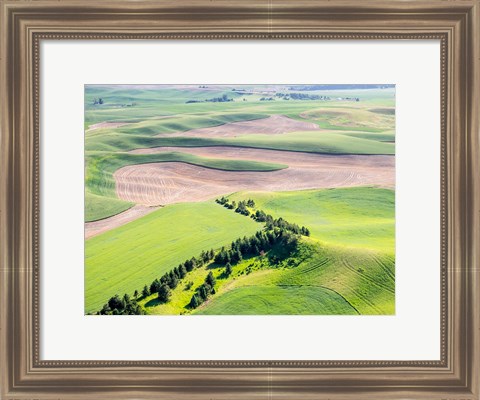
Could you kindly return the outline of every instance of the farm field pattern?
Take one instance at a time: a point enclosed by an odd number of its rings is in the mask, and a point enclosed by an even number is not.
[[[391,85],[338,86],[312,85],[87,85],[85,93],[85,314],[207,315],[395,315],[395,88]]]

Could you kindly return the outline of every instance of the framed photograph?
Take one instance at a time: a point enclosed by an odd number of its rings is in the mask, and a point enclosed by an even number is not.
[[[85,313],[102,315],[395,315],[395,254],[394,250],[395,182],[395,84],[255,85],[85,85]],[[104,121],[106,112],[114,115]]]
[[[0,326],[1,399],[274,399],[480,399],[479,194],[480,5],[478,1],[365,1],[246,2],[212,1],[163,2],[43,0],[1,2],[1,188],[0,203],[2,296]]]

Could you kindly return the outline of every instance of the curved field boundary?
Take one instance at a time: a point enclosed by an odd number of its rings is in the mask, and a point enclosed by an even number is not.
[[[125,211],[111,217],[105,218],[97,221],[89,222],[85,223],[85,240],[95,236],[120,226],[137,219],[150,213],[158,209],[158,207],[150,207],[139,205],[135,205],[135,206]]]
[[[130,151],[138,149],[173,146],[187,148],[224,146],[257,149],[275,150],[321,154],[349,155],[353,154],[370,155],[393,155],[395,151],[395,144],[381,141],[382,137],[361,138],[358,134],[351,136],[355,131],[301,131],[299,132],[290,132],[275,136],[264,134],[252,134],[230,137],[195,137],[184,135],[172,135],[150,136],[140,134],[120,135],[116,132],[106,134],[90,139],[85,146],[86,151],[108,151],[112,152],[125,151]]]
[[[211,127],[195,129],[183,132],[175,133],[175,136],[202,137],[234,137],[239,135],[252,134],[263,134],[272,135],[298,131],[315,131],[320,129],[318,125],[314,123],[296,120],[283,115],[272,115],[264,118],[246,121],[233,122]]]
[[[108,154],[100,153],[92,155],[87,159],[86,189],[94,195],[115,198],[115,181],[112,174],[123,167],[131,165],[139,165],[151,163],[176,162],[188,164],[217,170],[228,171],[272,171],[287,168],[287,165],[281,164],[268,163],[263,161],[247,160],[224,159],[214,158],[210,159],[192,154],[177,152],[164,152],[160,154],[140,154],[122,153]],[[104,213],[100,213],[98,219],[106,218],[112,216],[106,209]],[[87,196],[86,201],[90,201]],[[147,203],[140,202],[142,205]]]

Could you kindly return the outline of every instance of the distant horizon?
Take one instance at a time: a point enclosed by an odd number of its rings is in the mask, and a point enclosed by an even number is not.
[[[164,84],[123,84],[84,84],[85,88],[94,87],[117,88],[130,88],[155,89],[164,87],[175,88],[184,88],[189,89],[193,87],[205,86],[215,88],[233,88],[238,86],[255,88],[262,87],[272,87],[283,88],[287,90],[295,90],[302,91],[307,90],[311,91],[332,90],[358,90],[381,89],[388,89],[395,88],[396,84],[379,83],[365,84],[317,84],[305,83],[267,84],[255,84],[235,83],[227,84],[205,83],[177,84],[166,83]]]

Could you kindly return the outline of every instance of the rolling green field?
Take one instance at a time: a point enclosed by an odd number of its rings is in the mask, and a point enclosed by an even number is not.
[[[134,290],[141,290],[143,286],[186,259],[196,255],[203,250],[225,245],[240,235],[254,233],[258,228],[257,224],[249,219],[221,208],[212,202],[207,203],[180,203],[160,209],[144,217],[86,241],[85,258],[85,304],[86,312],[91,312],[100,308],[111,295],[128,293],[133,294]]]
[[[258,207],[274,216],[283,217],[289,221],[308,226],[311,232],[311,236],[326,244],[334,246],[346,246],[350,248],[356,248],[389,251],[393,252],[395,240],[394,223],[394,214],[395,194],[393,190],[365,187],[323,190],[312,190],[268,193],[262,192],[242,192],[231,195],[231,198],[238,201],[250,198],[254,199]]]
[[[234,289],[219,297],[212,299],[208,306],[199,310],[196,314],[201,315],[274,315],[282,314],[291,315],[358,315],[358,313],[349,303],[335,292],[322,287],[284,286],[273,286],[269,287],[242,287]]]
[[[279,135],[273,141],[271,136],[259,134],[232,138],[215,138],[187,137],[166,135],[159,137],[140,135],[120,135],[107,132],[103,135],[93,137],[87,142],[86,150],[117,151],[127,151],[140,148],[147,148],[167,146],[186,147],[198,147],[229,146],[258,148],[328,154],[394,154],[394,144],[384,141],[392,139],[391,134],[387,133],[378,134],[365,138],[361,133],[348,130],[340,133],[335,131],[317,132],[296,132]],[[366,132],[367,136],[372,133]]]
[[[200,201],[187,197],[119,226],[115,225],[85,241],[85,313],[98,313],[112,296],[139,293],[134,302],[147,315],[391,315],[395,313],[395,191],[390,188],[360,185],[352,187],[322,189],[267,191],[230,191],[224,195],[231,207],[216,202],[213,194],[209,201]],[[190,147],[228,146],[234,149],[269,149],[293,152],[334,155],[395,156],[395,88],[386,86],[366,89],[305,90],[286,86],[271,87],[247,85],[238,87],[148,86],[112,86],[92,85],[85,88],[85,223],[104,222],[136,205],[117,196],[114,173],[123,167],[157,163],[182,163],[208,170],[242,173],[257,173],[254,178],[260,181],[270,173],[283,174],[291,165],[270,162],[268,158],[256,160],[196,156],[187,152]],[[262,132],[190,137],[187,131],[243,121],[255,122],[277,114],[297,121],[313,123],[320,129],[269,133]],[[237,240],[250,241],[258,232],[290,236],[290,247],[283,242],[260,245],[231,262],[231,271],[227,272],[226,263],[216,260],[221,251],[233,249]],[[161,300],[158,293],[141,294],[143,288],[163,279],[182,263],[212,248],[213,256],[196,266],[170,286],[168,301]],[[192,301],[207,280],[210,272],[215,280],[211,292],[200,304],[192,306]],[[186,148],[141,155],[130,151],[158,147]],[[166,182],[166,190],[184,190],[181,175],[177,185]],[[296,224],[303,230],[271,224],[273,220]],[[257,220],[254,213],[261,211],[272,220]],[[236,207],[249,201],[244,216]],[[125,123],[115,127],[107,123]],[[292,93],[305,99],[296,100]]]

